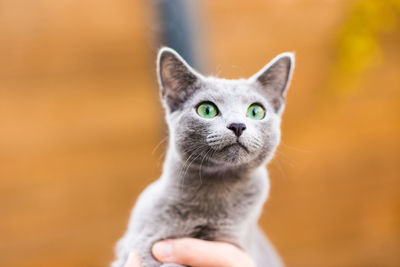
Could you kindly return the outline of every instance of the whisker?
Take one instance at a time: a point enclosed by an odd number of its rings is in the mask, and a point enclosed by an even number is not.
[[[284,147],[300,152],[307,153],[311,153],[314,151],[310,150],[304,149],[294,147],[286,144],[282,141],[281,141],[280,145],[284,146]]]
[[[196,154],[199,151],[205,147],[202,145],[198,145],[200,146],[195,147],[192,152],[186,160],[181,168],[181,170],[178,176],[178,178],[180,181],[180,187],[182,188],[183,186],[185,177],[187,172],[191,165],[200,155],[199,153],[194,159],[190,160],[192,156]]]
[[[168,136],[165,137],[156,145],[152,151],[152,156],[160,146],[162,144],[168,139]]]
[[[275,151],[276,156],[280,156],[286,160],[291,167],[293,167],[296,163],[296,162],[284,153],[278,149],[276,149],[276,153]]]
[[[184,182],[181,180],[185,178],[183,177],[182,176],[182,175],[187,163],[190,159],[201,146],[198,146],[194,148],[191,154],[190,154],[186,160],[182,165],[178,173],[178,179],[180,182]]]
[[[287,176],[285,172],[283,167],[282,167],[280,159],[278,154],[277,153],[275,158],[277,160],[273,162],[276,162],[277,169],[278,169],[281,175],[281,177],[283,177],[286,181],[287,177]]]
[[[202,167],[204,159],[205,159],[210,151],[212,151],[210,147],[206,152],[204,156],[201,161],[200,165],[199,172],[200,183],[202,184],[202,179],[201,174],[202,176],[201,171]]]

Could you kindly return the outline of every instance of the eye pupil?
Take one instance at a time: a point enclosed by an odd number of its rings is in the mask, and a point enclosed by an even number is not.
[[[250,105],[247,111],[247,116],[251,118],[256,120],[260,120],[264,118],[265,116],[265,109],[259,104],[255,103],[251,105]]]
[[[218,110],[214,103],[206,102],[202,102],[204,103],[200,103],[197,107],[197,114],[201,117],[210,119],[216,117],[218,114]]]

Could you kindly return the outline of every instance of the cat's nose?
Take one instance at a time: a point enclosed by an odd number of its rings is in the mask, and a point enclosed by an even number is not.
[[[231,124],[227,126],[227,128],[233,131],[237,137],[241,136],[242,132],[246,129],[246,125],[242,123],[231,123]]]

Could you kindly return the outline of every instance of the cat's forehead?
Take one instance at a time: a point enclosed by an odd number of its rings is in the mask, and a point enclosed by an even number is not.
[[[207,77],[206,79],[201,82],[200,90],[199,90],[195,98],[202,100],[207,100],[218,103],[222,103],[249,102],[254,102],[256,101],[263,102],[263,97],[251,83],[247,80],[243,79],[231,80],[211,77]]]

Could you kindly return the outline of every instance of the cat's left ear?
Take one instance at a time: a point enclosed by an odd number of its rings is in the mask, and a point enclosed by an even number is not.
[[[272,60],[264,67],[258,72],[249,79],[252,83],[254,83],[259,87],[273,107],[276,113],[281,114],[284,106],[285,100],[286,92],[289,86],[293,71],[294,67],[295,58],[293,53],[287,52],[278,55]]]

